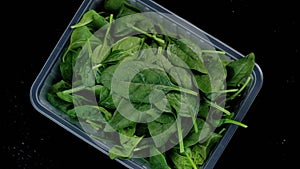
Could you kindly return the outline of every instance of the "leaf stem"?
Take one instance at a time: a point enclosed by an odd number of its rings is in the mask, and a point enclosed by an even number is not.
[[[234,124],[240,126],[244,128],[245,128],[249,127],[245,124],[244,124],[241,122],[231,119],[224,119],[223,123],[227,123]]]
[[[213,107],[223,112],[227,115],[231,115],[231,112],[224,108],[215,103],[212,102],[206,99],[207,104],[208,103]]]
[[[228,89],[226,90],[214,91],[210,93],[221,93],[219,94],[223,93],[227,93],[236,92],[240,89]]]
[[[222,54],[226,54],[226,52],[225,51],[211,50],[202,50],[203,53],[211,53]]]
[[[189,94],[196,96],[199,94],[195,91],[188,89],[180,87],[178,89],[183,92]]]
[[[178,115],[177,120],[178,135],[179,143],[180,153],[183,153],[184,151],[183,139],[181,127],[181,117],[179,116]]]
[[[191,158],[185,151],[184,153],[188,159],[191,164],[193,168],[194,169],[198,169],[196,165]]]
[[[192,115],[193,124],[195,132],[196,133],[200,132],[199,131],[198,127],[195,116]]]
[[[86,120],[86,122],[90,124],[95,130],[99,130],[102,126],[101,125],[94,122],[90,120]]]
[[[252,79],[251,76],[249,76],[246,81],[240,89],[230,97],[229,96],[228,100],[232,100],[236,97],[244,90],[251,80]]]
[[[183,88],[179,86],[170,86],[156,85],[157,89],[162,89],[173,90],[177,91],[182,92],[196,96],[198,96],[198,92],[194,91],[190,89]]]
[[[98,107],[98,108],[102,113],[103,111],[103,113],[105,116],[106,120],[110,120],[112,117],[111,113],[104,108],[102,107]]]
[[[152,38],[160,43],[165,44],[165,41],[163,39],[159,38],[154,35],[150,34],[143,30],[133,25],[130,25],[130,27],[139,32],[151,38]]]
[[[68,94],[80,91],[86,88],[86,86],[80,86],[66,90],[63,91],[64,94]]]
[[[93,52],[92,49],[90,41],[90,37],[89,39],[87,39],[88,50],[89,58],[90,58]]]
[[[100,63],[101,64],[94,65],[92,68],[93,70],[98,68],[104,65]]]
[[[226,129],[224,128],[222,128],[221,131],[218,132],[219,135],[222,135],[224,131],[225,133]]]

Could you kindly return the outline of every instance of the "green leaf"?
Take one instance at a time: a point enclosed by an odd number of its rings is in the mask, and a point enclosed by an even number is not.
[[[109,89],[107,87],[103,86],[102,87],[99,92],[99,99],[98,103],[100,107],[101,106],[109,109],[112,110],[116,109],[116,106],[112,98],[112,94],[111,96]]]
[[[73,74],[73,69],[75,65],[80,52],[80,49],[76,51],[70,51],[66,52],[62,61],[59,66],[61,77],[62,75],[62,79],[70,83],[72,82]]]
[[[140,72],[133,78],[131,82],[129,82],[129,96],[130,100],[135,102],[152,103],[156,102],[164,98],[164,93],[165,93],[172,89],[170,88],[175,86],[170,80],[166,73],[160,70],[156,69],[145,69]],[[160,91],[161,88],[163,92],[163,93],[158,91]],[[152,102],[150,102],[151,100],[152,98]]]
[[[189,89],[193,89],[194,85],[194,78],[193,73],[183,68],[174,66],[170,68],[168,74],[170,78],[173,82],[174,83],[181,87]]]
[[[216,92],[224,90],[225,88],[226,83],[225,82],[227,76],[227,72],[223,64],[218,55],[210,55],[204,54],[203,57],[205,61],[205,64],[207,68],[208,74],[196,74],[195,77],[196,82],[198,87],[202,92],[207,93]]]
[[[123,10],[125,11],[120,11],[120,12],[117,17],[117,18],[113,24],[113,32],[115,37],[126,37],[139,34],[141,33],[144,34],[145,32],[150,33],[154,33],[154,26],[152,22],[151,18],[146,17],[144,14],[136,13],[134,11],[128,10]],[[142,30],[144,33],[136,30]]]
[[[150,166],[151,168],[160,169],[172,169],[169,166],[164,154],[160,152],[159,151],[159,150],[154,147],[153,146],[150,150],[151,155],[152,154],[156,154],[152,156],[150,156],[149,160]]]
[[[76,114],[76,116],[82,119],[99,122],[105,123],[110,119],[112,115],[109,112],[102,108],[97,107],[99,106],[85,105],[81,105],[83,106],[79,106],[73,107],[75,108],[68,111],[72,111],[68,113],[72,114]]]
[[[82,51],[83,48],[87,48],[87,47],[92,49],[101,42],[100,41],[100,40],[92,35],[92,34],[86,26],[84,26],[73,30],[73,31],[71,35],[70,42],[70,43],[67,49],[62,57],[60,68],[61,75],[62,75],[64,80],[71,82],[73,77],[73,73],[78,73],[78,66],[75,68],[76,65],[83,65],[87,59],[85,58],[88,56],[85,56],[87,52],[86,51]],[[77,58],[81,58],[81,60],[79,59]]]
[[[73,103],[69,102],[68,102],[64,100],[59,97],[58,97],[57,93],[61,92],[65,90],[67,90],[71,88],[71,84],[63,80],[60,80],[52,85],[48,93],[47,94],[47,99],[52,105],[60,110],[65,113],[70,109],[73,108]],[[70,117],[73,118],[74,118],[74,116]]]
[[[47,93],[47,99],[51,105],[57,108],[61,111],[65,113],[70,109],[74,108],[73,107],[73,104],[69,102],[67,102],[59,98],[56,94],[52,93]],[[70,118],[74,118],[77,116],[71,115],[70,114]]]
[[[125,118],[117,111],[115,112],[114,113],[112,119],[108,122],[110,123],[106,125],[104,129],[104,132],[113,132],[118,131],[124,128],[131,126],[135,124],[135,122],[133,122]]]
[[[104,5],[104,9],[108,11],[109,12],[113,12],[115,13],[119,11],[122,7],[126,1],[124,0],[105,0]]]
[[[167,94],[167,98],[171,106],[172,107],[176,110],[177,114],[180,114],[181,116],[188,117],[194,117],[197,115],[199,107],[199,98],[195,96],[186,94],[184,93],[179,93],[171,92]]]
[[[172,149],[170,152],[170,158],[172,162],[175,166],[176,169],[192,169],[193,167],[189,160],[187,156],[181,154],[177,151],[175,150],[177,149]]]
[[[204,62],[202,56],[202,52],[200,48],[194,43],[186,39],[179,39],[174,41],[173,42],[173,43],[168,46],[167,50],[169,59],[174,65],[182,67],[188,69],[192,69],[197,71],[201,73],[207,73],[207,70],[204,64]]]
[[[125,99],[121,99],[117,109],[125,118],[134,122],[138,122],[145,123],[157,118],[160,114],[160,113],[149,104],[139,103],[130,102],[129,100]]]
[[[92,62],[90,58],[89,54],[85,54],[87,55],[86,59],[79,64],[79,60],[75,67],[76,68],[75,76],[80,77],[80,79],[82,83],[84,86],[88,86],[90,87],[95,85],[96,83],[96,70],[93,70],[92,67]],[[88,52],[84,50],[89,50],[84,48],[89,46],[85,46],[81,52],[81,53],[85,52],[88,53]],[[84,58],[80,58],[80,60],[82,59]],[[76,74],[76,72],[77,72],[79,73]]]
[[[148,123],[148,129],[151,135],[156,146],[157,147],[163,147],[168,142],[170,137],[175,133],[177,132],[176,125],[174,125],[175,121],[175,119],[173,115],[164,113],[162,115],[155,120],[151,122]]]
[[[110,14],[109,18],[109,22],[107,26],[104,30],[105,30],[105,34],[103,38],[102,43],[98,46],[96,47],[92,54],[92,59],[93,63],[98,64],[102,63],[102,61],[106,59],[106,58],[109,54],[111,52],[111,48],[110,44],[112,40],[110,35],[111,27],[113,20],[113,14]]]
[[[74,25],[71,26],[72,29],[78,28],[84,26],[88,27],[93,33],[108,23],[104,17],[100,15],[95,10],[91,9],[85,13],[84,14],[80,21]]]
[[[125,16],[134,14],[142,12],[140,11],[142,10],[137,7],[128,3],[125,2],[127,1],[123,1],[124,3],[119,10],[118,14],[117,14],[116,18],[124,17]]]
[[[132,53],[134,53],[138,51],[141,47],[142,42],[144,41],[143,38],[138,37],[134,36],[129,36],[125,37],[119,40],[114,44],[113,43],[112,50],[123,50],[128,51]]]
[[[209,137],[212,132],[210,125],[203,120],[197,117],[196,122],[198,126],[198,132],[193,131],[195,130],[190,131],[188,135],[184,138],[184,146],[187,147],[194,145],[198,143],[202,143],[203,141]]]
[[[121,61],[125,58],[131,56],[132,56],[141,48],[143,40],[142,38],[134,37],[127,37],[120,40],[119,40],[112,45],[111,49],[107,49],[109,50],[106,52],[110,52],[106,58],[105,56],[105,59],[101,61],[101,66],[105,64],[116,64]],[[97,50],[101,50],[101,46],[95,49]],[[95,54],[99,52],[97,51],[93,52],[95,53]]]
[[[83,26],[73,30],[70,39],[70,43],[68,47],[68,50],[75,50],[79,48],[81,49],[86,43],[88,39],[90,39],[93,35],[92,33],[87,26]],[[100,40],[96,38],[93,40],[97,41],[97,39],[99,44]]]
[[[123,142],[122,145],[115,145],[111,148],[109,150],[109,157],[112,159],[118,158],[127,159],[131,159],[133,155],[134,151],[134,150],[138,144],[142,139],[144,137],[139,137],[135,136],[131,137],[121,134],[120,137],[124,137],[120,139],[124,141]]]
[[[203,165],[206,160],[209,156],[216,144],[222,137],[222,135],[216,133],[212,133],[208,139],[203,143],[194,145],[191,150],[192,152],[191,157],[193,160],[195,164],[199,165]]]
[[[114,75],[116,69],[117,69],[119,65],[117,63],[116,65],[112,65],[108,67],[105,69],[104,70],[102,73],[102,74],[100,78],[100,83],[101,83],[110,90],[111,90],[111,82]]]
[[[227,81],[227,85],[230,86],[237,86],[245,79],[251,74],[255,64],[255,57],[254,53],[251,53],[242,58],[234,61],[228,64],[227,64],[226,68],[228,73]]]

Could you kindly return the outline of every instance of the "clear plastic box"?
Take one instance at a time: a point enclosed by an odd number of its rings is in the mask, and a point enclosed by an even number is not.
[[[100,142],[96,142],[77,125],[70,121],[67,116],[51,105],[47,100],[46,95],[53,82],[57,78],[59,71],[59,65],[62,54],[68,43],[72,31],[70,26],[78,22],[83,15],[87,10],[96,8],[102,0],[84,0],[61,37],[47,60],[33,83],[30,92],[30,99],[32,104],[36,110],[54,122],[94,147],[108,156],[109,147],[105,144]],[[191,39],[200,41],[200,43],[206,43],[216,48],[226,52],[228,57],[232,59],[238,59],[244,57],[242,54],[195,26],[190,23],[179,16],[178,16],[167,9],[151,0],[129,0],[130,3],[146,11],[157,12],[164,14],[172,15],[172,18],[169,18],[175,25],[178,29],[182,29]],[[263,75],[260,67],[256,64],[253,70],[252,75],[253,80],[247,89],[246,94],[243,98],[242,102],[237,106],[237,110],[234,119],[238,121],[242,121],[247,112],[261,88],[263,83]],[[230,125],[222,138],[215,147],[202,167],[204,169],[209,169],[214,167],[238,127],[237,125]],[[120,163],[129,168],[148,168],[149,166],[141,160],[137,158],[130,160],[115,159]]]

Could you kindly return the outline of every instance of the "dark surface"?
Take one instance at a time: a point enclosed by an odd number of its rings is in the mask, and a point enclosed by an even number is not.
[[[297,109],[299,100],[297,96],[299,92],[299,67],[296,59],[300,57],[299,52],[300,48],[299,41],[299,11],[295,1],[269,1],[272,2],[245,0],[214,0],[192,1],[157,0],[158,3],[194,24],[198,27],[232,47],[243,54],[254,52],[256,56],[256,61],[264,73],[264,83],[261,90],[243,121],[250,127],[246,129],[239,128],[233,137],[214,169],[268,168],[292,168],[296,163],[293,159],[300,155],[291,153],[297,148],[298,144],[295,144],[299,130],[298,121],[299,109]],[[2,43],[7,44],[2,48],[1,85],[2,106],[1,119],[1,158],[0,169],[48,169],[75,168],[79,166],[86,168],[104,168],[108,166],[115,169],[124,167],[120,164],[112,160],[36,111],[31,105],[29,97],[30,87],[71,19],[82,1],[71,0],[67,1],[52,0],[44,2],[36,2],[22,1],[7,5],[1,5],[11,11],[3,14],[1,27],[3,39]]]

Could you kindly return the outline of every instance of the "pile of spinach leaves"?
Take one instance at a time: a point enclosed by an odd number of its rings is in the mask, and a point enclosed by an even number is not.
[[[227,59],[225,52],[217,50],[207,50],[188,39],[178,36],[174,37],[157,33],[163,32],[163,28],[154,24],[142,16],[128,18],[114,23],[120,18],[143,12],[139,9],[124,0],[106,0],[96,9],[92,9],[86,12],[78,23],[71,26],[72,32],[68,45],[62,56],[59,67],[60,75],[53,83],[47,95],[49,102],[69,117],[72,123],[80,122],[80,127],[97,140],[103,141],[111,145],[109,152],[111,159],[119,158],[130,159],[146,153],[149,157],[142,157],[152,168],[160,168],[164,169],[173,168],[187,169],[191,168],[196,169],[203,165],[216,144],[220,141],[229,124],[234,124],[245,128],[248,126],[233,119],[236,109],[252,79],[251,75],[254,65],[255,55],[251,53],[240,59],[236,60]]]

